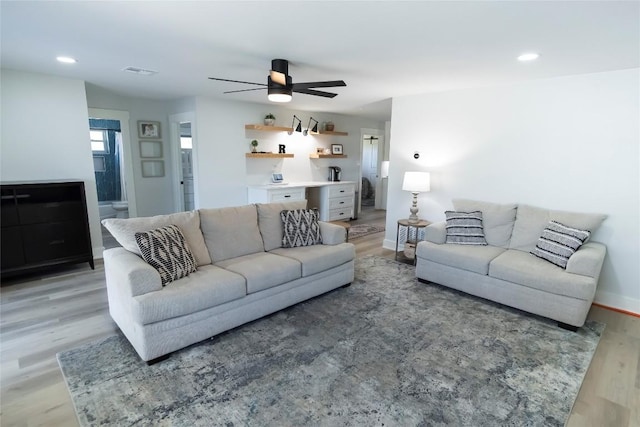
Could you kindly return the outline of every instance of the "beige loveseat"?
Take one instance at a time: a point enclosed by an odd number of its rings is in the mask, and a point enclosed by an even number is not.
[[[445,243],[447,233],[445,221],[426,226],[425,241],[420,242],[416,249],[417,264],[416,275],[420,280],[432,282],[558,321],[560,326],[573,330],[583,325],[593,300],[607,248],[601,243],[587,241],[569,259],[565,269],[555,265],[530,253],[535,247],[544,229],[551,220],[573,227],[593,232],[604,219],[605,215],[572,213],[538,208],[532,206],[511,204],[505,205],[460,199],[453,201],[455,211],[482,211],[486,246],[475,246]]]
[[[346,233],[343,227],[323,222],[319,223],[323,244],[290,248],[282,248],[283,227],[280,215],[281,210],[305,208],[306,201],[297,202],[250,205],[230,208],[206,209],[147,218],[111,219],[102,222],[124,247],[105,250],[104,260],[110,315],[144,361],[155,361],[169,353],[302,301],[351,283],[354,277],[355,250],[353,244],[345,243]],[[163,287],[158,271],[142,259],[134,236],[136,232],[151,230],[168,225],[176,225],[181,230],[197,264],[196,271]]]

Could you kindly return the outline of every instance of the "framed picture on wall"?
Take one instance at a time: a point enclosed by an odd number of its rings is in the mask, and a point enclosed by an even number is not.
[[[343,153],[343,145],[341,144],[331,144],[331,154],[336,155],[342,155]]]
[[[139,141],[140,147],[140,158],[163,158],[162,151],[162,141]]]
[[[141,160],[142,168],[142,177],[162,177],[165,175],[164,164],[164,160]]]
[[[154,139],[160,139],[161,137],[160,122],[156,121],[151,121],[141,120],[137,122],[138,126],[138,134],[139,138]]]

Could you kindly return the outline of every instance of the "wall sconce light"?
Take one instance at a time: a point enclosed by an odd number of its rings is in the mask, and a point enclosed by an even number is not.
[[[421,192],[426,192],[430,191],[430,174],[427,172],[405,172],[404,176],[402,190],[411,192],[413,196],[412,206],[410,209],[411,214],[408,219],[408,223],[418,223],[419,219],[417,215],[418,211],[417,202],[417,195]]]
[[[318,121],[310,117],[307,129],[304,130],[303,135],[306,136],[310,133],[309,132],[313,133],[317,133],[318,131]],[[311,123],[312,121],[316,123],[315,124],[313,128],[310,128]]]
[[[292,130],[287,133],[290,135],[292,135],[294,130],[296,131],[294,132],[302,132],[301,124],[301,120],[295,115],[293,117],[292,126]],[[296,119],[298,122],[297,126],[295,126]]]

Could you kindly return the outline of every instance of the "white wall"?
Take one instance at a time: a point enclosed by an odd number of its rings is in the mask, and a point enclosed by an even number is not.
[[[640,235],[639,132],[640,128],[639,69],[540,80],[514,85],[402,97],[393,99],[387,227],[384,246],[394,248],[396,220],[407,217],[411,195],[401,190],[403,172],[409,170],[426,170],[432,173],[431,193],[419,195],[420,216],[431,221],[444,220],[444,210],[451,208],[451,198],[462,197],[501,203],[518,202],[554,209],[608,214],[608,218],[593,236],[593,240],[606,243],[608,252],[596,297],[596,302],[640,313]],[[413,151],[421,151],[420,160],[413,160]]]
[[[375,121],[337,114],[313,113],[290,110],[283,107],[237,102],[198,96],[196,100],[196,118],[195,141],[196,163],[195,167],[197,186],[199,192],[198,207],[217,207],[247,204],[247,185],[269,184],[272,171],[282,172],[287,182],[306,181],[327,181],[329,165],[340,166],[343,170],[342,180],[359,180],[358,170],[360,159],[360,128],[371,128],[384,129],[384,124]],[[303,121],[302,128],[306,130],[310,116],[321,122],[332,120],[335,125],[335,130],[349,132],[349,136],[327,136],[279,133],[245,130],[245,124],[261,124],[267,112],[276,115],[276,126],[291,126],[294,113]],[[250,143],[254,138],[259,141],[258,151],[269,151],[278,152],[278,144],[285,144],[287,153],[293,153],[295,158],[275,159],[246,158],[244,154],[250,151]],[[315,152],[316,147],[330,147],[331,143],[342,144],[347,159],[309,159],[309,153]]]
[[[76,179],[84,181],[88,208],[92,246],[95,257],[100,257],[102,252],[102,241],[97,202],[97,196],[91,150],[89,142],[89,127],[84,81],[61,78],[47,75],[2,69],[1,74],[1,161],[0,180],[5,181],[18,181]]]

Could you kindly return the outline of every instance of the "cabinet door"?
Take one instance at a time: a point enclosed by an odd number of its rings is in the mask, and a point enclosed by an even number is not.
[[[83,221],[84,207],[82,203],[83,198],[81,192],[82,190],[80,186],[70,186],[52,187],[45,186],[41,187],[33,187],[17,188],[16,195],[18,207],[18,212],[21,224],[31,224],[69,220],[79,221]]]
[[[1,245],[0,249],[1,253],[1,257],[0,264],[2,269],[5,270],[21,266],[25,264],[24,252],[20,227],[2,227],[2,230],[0,234]]]
[[[13,189],[2,188],[1,193],[1,223],[2,227],[17,225],[19,223],[15,195]]]
[[[270,191],[270,195],[269,200],[271,202],[278,202],[295,201],[304,200],[304,195],[305,193],[304,188],[300,187],[301,188],[295,188],[286,190],[282,190]]]

